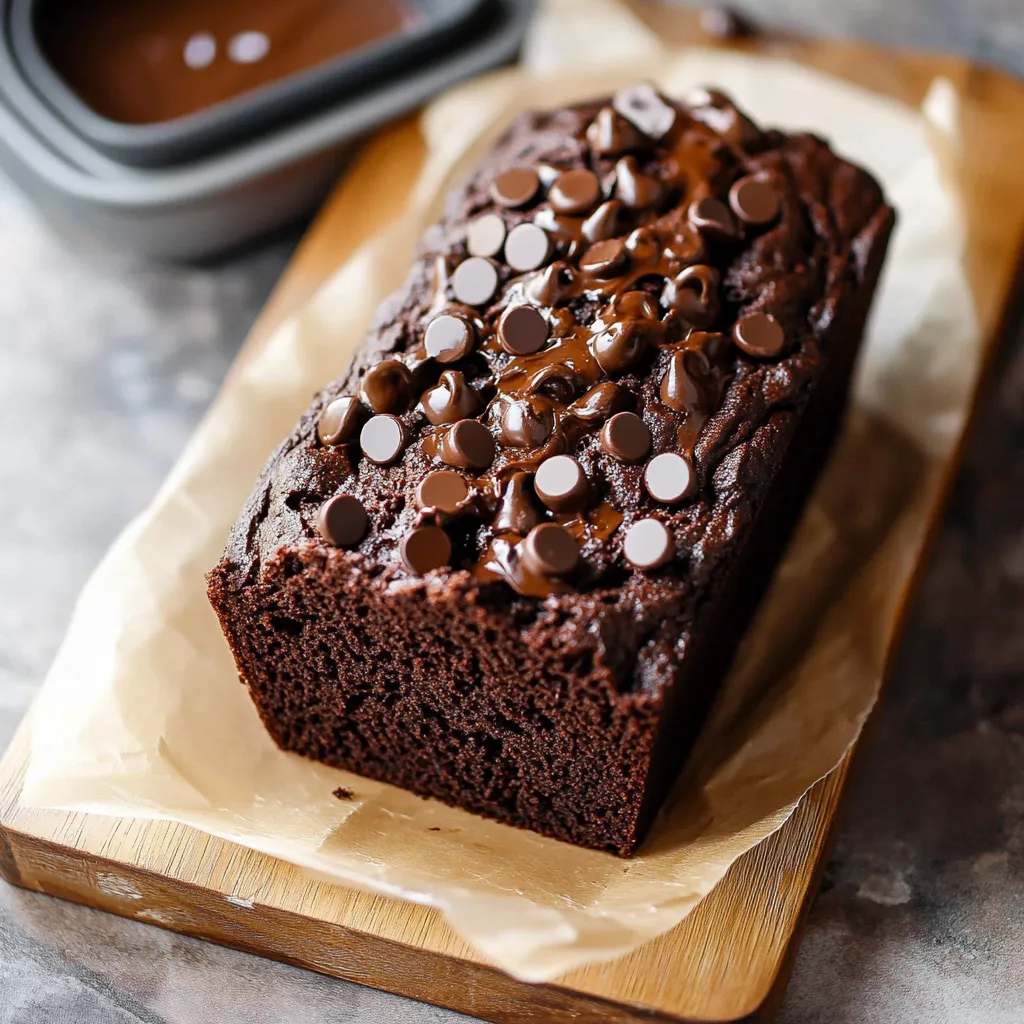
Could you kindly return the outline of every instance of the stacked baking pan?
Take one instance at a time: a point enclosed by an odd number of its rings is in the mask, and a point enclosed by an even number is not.
[[[203,20],[226,24],[235,10],[289,11],[291,39],[311,37],[300,17],[325,18],[351,0],[303,0],[297,11],[276,1],[171,0],[135,7],[139,0],[95,0],[94,7],[106,9],[123,36],[102,35],[103,44],[88,46],[88,32],[54,7],[57,0],[1,0],[3,17],[0,45],[0,168],[29,196],[50,222],[79,246],[108,248],[161,259],[192,260],[214,256],[308,214],[328,191],[354,142],[369,130],[411,110],[441,90],[517,57],[533,6],[532,0],[396,0],[408,14],[401,31],[389,33],[208,105],[182,111],[172,106],[173,117],[128,120],[99,105],[87,87],[97,77],[92,73],[121,61],[122,51],[105,55],[101,45],[124,47],[126,16],[144,9],[154,18],[178,16],[183,6],[202,13],[184,51],[190,67],[205,67],[229,47],[237,64],[256,63],[274,44],[269,32],[243,31],[226,40],[201,30]],[[155,104],[160,93],[149,79],[139,85],[139,96]],[[62,0],[77,18],[87,7],[78,0]],[[70,53],[73,65],[60,66],[53,55]],[[170,90],[171,101],[187,108],[185,98]],[[132,99],[130,88],[110,95]]]

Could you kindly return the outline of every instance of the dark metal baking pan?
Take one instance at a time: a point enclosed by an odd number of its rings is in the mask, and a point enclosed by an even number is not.
[[[486,34],[501,13],[495,0],[404,0],[422,14],[418,22],[408,29],[194,113],[153,124],[129,124],[110,119],[90,108],[57,72],[41,48],[35,25],[46,12],[46,0],[9,0],[10,46],[22,76],[53,112],[100,153],[127,165],[157,167],[180,163],[223,148],[288,120],[307,115],[396,74],[406,74],[437,55],[449,53],[476,34]]]
[[[4,84],[19,81],[9,53],[0,45],[0,165],[58,230],[85,248],[118,250],[156,258],[182,260],[209,258],[310,213],[332,185],[352,143],[367,131],[417,107],[443,89],[516,58],[534,5],[532,0],[496,0],[496,17],[486,32],[434,60],[291,125],[287,125],[221,153],[178,167],[150,171],[121,165],[87,147],[27,88],[12,98]]]

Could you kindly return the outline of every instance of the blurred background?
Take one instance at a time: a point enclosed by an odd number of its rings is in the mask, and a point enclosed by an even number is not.
[[[198,31],[172,0],[140,5],[117,0],[6,0],[0,89],[0,748],[6,747],[55,653],[78,591],[112,539],[152,496],[223,380],[227,368],[301,238],[303,227],[367,130],[407,113],[442,88],[514,58],[532,9],[524,0],[426,2],[351,0],[335,38],[326,33],[311,51],[293,35],[305,16],[329,17],[330,2],[269,0],[206,3],[210,17],[224,4],[223,31]],[[1019,1022],[1024,1009],[1024,459],[1024,337],[1016,314],[858,777],[780,1018],[784,1022],[922,1021]],[[130,1022],[455,1021],[452,1014],[0,885],[0,1024]],[[694,41],[759,32],[859,38],[887,45],[949,50],[1024,76],[1024,12],[1020,0],[765,0],[703,11]],[[146,17],[162,23],[168,63],[152,72],[152,50],[121,63],[98,59],[112,47],[122,56],[152,28]],[[212,90],[186,96],[176,87],[183,53],[190,68],[224,67]],[[235,21],[240,6],[249,14],[244,31]],[[279,36],[295,46],[269,49]],[[314,70],[296,86],[295,70]],[[126,83],[145,81],[137,97]]]

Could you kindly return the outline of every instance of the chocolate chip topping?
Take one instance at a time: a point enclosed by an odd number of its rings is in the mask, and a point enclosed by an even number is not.
[[[587,140],[592,151],[600,156],[617,156],[628,151],[644,149],[650,147],[650,141],[629,122],[611,107],[603,107],[587,128]]]
[[[539,351],[547,341],[549,334],[549,326],[544,316],[533,307],[525,304],[508,308],[502,315],[499,321],[497,331],[500,344],[505,351],[513,355],[528,355]]]
[[[662,185],[657,179],[640,172],[635,156],[621,158],[616,165],[616,197],[627,207],[634,210],[649,208],[659,203],[663,195]]]
[[[751,175],[740,179],[732,185],[729,194],[730,206],[737,216],[746,223],[754,225],[763,225],[774,221],[779,214],[780,206],[779,195],[770,183],[756,176]]]
[[[540,447],[548,439],[555,427],[556,419],[552,401],[543,396],[536,395],[528,398],[505,400],[500,407],[499,420],[503,442],[511,447],[530,449]]]
[[[432,525],[427,525],[413,528],[400,542],[400,554],[405,568],[414,575],[424,575],[433,570],[443,568],[449,564],[452,550],[450,539],[442,528]]]
[[[702,198],[693,202],[688,209],[688,218],[691,225],[700,231],[722,239],[732,239],[737,236],[738,231],[734,216],[729,207],[719,200],[714,198]]]
[[[493,436],[479,420],[466,418],[456,422],[446,433],[440,447],[440,456],[445,463],[462,468],[478,470],[487,468],[493,461],[495,453],[495,442]]]
[[[666,284],[662,294],[662,301],[677,312],[689,325],[701,330],[711,327],[717,319],[721,308],[719,291],[720,279],[717,269],[704,265],[688,266]]]
[[[467,231],[467,247],[470,255],[480,257],[497,257],[501,251],[506,239],[506,226],[504,220],[500,214],[490,213],[478,217],[469,224]]]
[[[566,455],[555,455],[542,462],[536,471],[534,483],[536,494],[547,507],[556,512],[571,511],[581,508],[587,501],[589,490],[587,478],[579,462],[573,457]]]
[[[494,524],[494,530],[499,533],[509,532],[525,535],[539,523],[541,516],[535,500],[531,479],[531,474],[521,471],[513,474],[504,490]]]
[[[587,168],[563,172],[555,181],[548,192],[548,199],[551,205],[557,212],[567,214],[584,214],[592,210],[600,198],[600,184],[595,174]]]
[[[676,121],[677,115],[675,107],[659,93],[651,83],[639,83],[620,91],[613,99],[613,108],[651,140],[660,141],[671,131]]]
[[[525,272],[537,269],[548,260],[551,247],[550,237],[542,228],[532,223],[522,223],[511,230],[505,243],[505,261],[513,269],[520,272]]]
[[[625,247],[624,240],[617,238],[610,238],[595,243],[581,256],[580,265],[581,269],[601,279],[607,279],[613,277],[625,267],[629,260],[629,254]]]
[[[543,576],[563,576],[569,574],[578,564],[580,555],[579,546],[570,532],[561,526],[551,523],[544,523],[533,528],[521,544],[521,557],[529,570]]]
[[[359,543],[366,534],[369,526],[367,514],[361,502],[351,495],[338,495],[323,503],[318,511],[317,528],[322,537],[330,544],[337,547],[350,547]]]
[[[629,393],[622,387],[610,381],[605,381],[596,385],[569,406],[566,415],[589,426],[595,426],[604,422],[607,418],[628,407],[631,401]]]
[[[612,238],[620,234],[623,221],[624,205],[619,199],[612,199],[604,202],[582,223],[581,230],[583,237],[592,243]]]
[[[644,473],[644,484],[651,497],[660,502],[668,504],[677,503],[691,496],[696,490],[696,476],[690,463],[684,456],[673,452],[665,452],[652,459],[648,464]]]
[[[344,395],[334,399],[323,410],[317,423],[317,436],[321,443],[328,446],[343,444],[353,439],[364,417],[363,406],[355,396]]]
[[[496,178],[491,187],[491,193],[494,199],[499,205],[509,208],[519,208],[531,202],[539,190],[541,183],[537,172],[534,168],[516,167],[504,172]]]
[[[396,359],[386,359],[368,368],[360,384],[360,394],[365,404],[375,413],[399,413],[407,410],[412,401],[412,377],[405,364]]]
[[[750,356],[763,359],[775,357],[781,352],[785,342],[785,334],[782,327],[774,317],[767,313],[757,312],[743,316],[734,326],[733,337],[738,347]]]
[[[457,300],[469,306],[483,306],[490,302],[494,295],[498,285],[498,273],[493,263],[482,257],[471,256],[458,265],[452,277],[452,289]]]
[[[658,567],[670,560],[673,554],[673,543],[671,534],[664,524],[655,519],[648,518],[637,521],[628,529],[623,541],[623,553],[627,562],[634,567],[643,570],[650,570]]]
[[[673,410],[684,413],[688,413],[702,405],[704,397],[699,378],[700,361],[704,358],[699,352],[679,351],[672,354],[660,387],[660,396],[662,401]],[[705,371],[707,367],[706,360],[703,360]]]
[[[360,434],[360,446],[365,456],[374,463],[383,465],[393,462],[401,454],[406,442],[406,432],[401,420],[389,413],[374,416],[365,423]]]
[[[442,363],[452,363],[464,358],[472,352],[476,339],[476,332],[472,323],[465,317],[457,313],[446,312],[438,315],[428,324],[424,336],[424,344],[427,355]]]
[[[590,337],[591,352],[603,371],[610,374],[625,372],[634,365],[646,348],[647,335],[638,321],[621,321]]]
[[[444,513],[451,514],[459,510],[470,494],[470,489],[466,480],[459,474],[450,470],[438,470],[430,473],[421,481],[416,490],[416,503],[419,508],[431,508]]]
[[[441,373],[438,383],[424,392],[420,400],[420,407],[428,421],[435,426],[455,422],[463,418],[476,416],[482,411],[483,403],[477,391],[468,385],[462,371],[448,370]]]
[[[605,422],[600,435],[603,449],[614,458],[622,462],[633,463],[641,461],[649,452],[651,445],[651,437],[650,430],[641,418],[632,412],[619,412]]]

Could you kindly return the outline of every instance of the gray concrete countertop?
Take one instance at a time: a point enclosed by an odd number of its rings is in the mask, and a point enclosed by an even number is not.
[[[839,839],[811,917],[780,1019],[785,1024],[932,1024],[1018,1024],[1024,1016],[1024,529],[1024,331],[1018,327],[1007,346],[907,631],[899,663],[861,762]],[[182,269],[97,261],[67,250],[0,179],[0,558],[0,748],[6,746],[56,650],[80,586],[118,531],[151,497],[215,392],[245,332],[283,267],[297,238],[281,239],[215,267]],[[276,1024],[466,1020],[454,1014],[0,885],[0,1024],[197,1024]],[[1018,0],[835,4],[819,0],[765,0],[757,6],[760,19],[829,33],[847,29],[891,41],[951,46],[1024,70],[1024,14]]]

